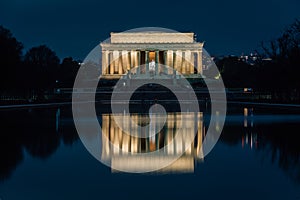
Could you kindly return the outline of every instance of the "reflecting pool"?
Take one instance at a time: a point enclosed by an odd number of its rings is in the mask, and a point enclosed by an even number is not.
[[[144,132],[131,128],[129,122],[124,121],[124,126],[140,134],[150,136],[142,138],[135,137],[121,130],[110,113],[104,110],[97,112],[99,122],[102,126],[102,136],[107,139],[99,138],[102,143],[100,157],[113,167],[108,167],[97,160],[87,151],[78,136],[72,117],[71,107],[67,106],[24,109],[4,109],[0,111],[1,128],[0,141],[0,199],[81,199],[85,198],[96,199],[120,198],[125,199],[174,199],[191,198],[218,199],[222,198],[241,199],[300,199],[300,150],[299,139],[300,113],[298,109],[235,105],[230,105],[228,111],[225,126],[217,144],[207,156],[203,157],[202,143],[207,133],[211,114],[207,111],[183,113],[168,111],[165,123],[161,126],[152,126],[150,120],[160,120],[159,116],[154,116],[140,112],[135,112],[128,115],[137,123],[149,128]],[[154,172],[137,174],[122,172],[114,169],[121,166],[127,169],[139,169],[157,165],[172,158],[178,154],[182,155],[171,165]],[[184,137],[175,132],[180,124],[184,123],[186,127]],[[159,150],[161,154],[153,156],[144,156]],[[187,142],[192,138],[193,143]]]

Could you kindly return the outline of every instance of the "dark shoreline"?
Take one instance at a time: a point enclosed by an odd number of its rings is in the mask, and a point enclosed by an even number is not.
[[[269,107],[271,106],[291,108],[300,108],[300,96],[297,91],[292,95],[287,95],[292,91],[280,89],[276,90],[244,88],[226,88],[226,95],[227,105],[233,105],[262,106]],[[72,93],[77,91],[72,88],[61,88],[50,91],[45,91],[39,95],[28,96],[28,95],[12,95],[11,98],[0,98],[0,109],[11,108],[19,108],[42,107],[53,106],[72,105]],[[157,103],[172,105],[178,103],[177,99],[174,95],[174,93],[167,88],[157,85],[140,87],[140,88],[134,92],[130,100],[130,104],[135,105],[149,105]],[[210,104],[210,92],[216,93],[220,93],[221,97],[225,92],[217,89],[209,91],[204,87],[194,85],[193,89],[197,97],[199,104]],[[111,105],[111,96],[114,89],[111,85],[105,87],[101,87],[96,90],[95,98],[95,102],[105,105]],[[78,97],[77,101],[80,102],[84,99],[80,98],[91,92],[88,88],[83,90],[78,91]],[[183,87],[178,87],[178,93],[187,93],[187,89]],[[117,104],[122,104],[122,92],[126,93],[129,91],[120,91],[120,102],[113,102]],[[190,103],[188,96],[186,101]],[[218,101],[218,98],[213,100]],[[18,94],[18,92],[14,93]]]
[[[72,105],[72,101],[58,102],[52,102],[48,101],[50,102],[45,102],[25,103],[26,102],[19,104],[2,104],[0,105],[0,109],[9,109],[26,108],[55,107],[59,106]],[[239,105],[252,106],[273,107],[291,108],[295,108],[300,109],[300,104],[293,104],[273,103],[259,102],[231,101],[227,101],[227,106],[232,105]],[[146,104],[165,103],[164,101],[156,100],[157,101],[149,100],[148,102],[144,102],[140,101],[140,102],[135,101],[131,104],[141,105]],[[94,103],[105,105],[111,105],[111,102],[108,100],[98,100]],[[199,99],[198,103],[205,103],[207,102]],[[167,103],[171,105],[177,103],[171,101]],[[115,102],[115,104],[122,104],[122,102]],[[84,102],[77,102],[80,103],[86,103]],[[209,101],[207,103],[211,103]]]

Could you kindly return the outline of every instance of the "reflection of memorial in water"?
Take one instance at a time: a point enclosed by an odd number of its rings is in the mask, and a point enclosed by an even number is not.
[[[112,114],[102,114],[102,136],[107,138],[110,140],[102,139],[102,154],[101,156],[103,160],[110,160],[112,169],[121,167],[126,168],[142,169],[146,166],[159,164],[162,160],[174,159],[175,156],[182,155],[182,156],[169,166],[159,171],[162,172],[193,172],[195,162],[203,161],[202,143],[204,136],[203,113],[167,113],[167,117],[165,125],[159,131],[156,125],[150,126],[147,131],[157,133],[155,134],[150,133],[150,136],[145,138],[136,137],[133,135],[139,135],[137,132],[142,130],[137,128],[132,128],[131,124],[131,120],[126,120],[126,126],[130,126],[130,134],[124,132],[116,123]],[[131,114],[131,119],[143,127],[149,123],[151,116],[143,114]],[[153,152],[161,149],[162,153],[158,155],[145,156],[145,153]],[[185,124],[181,134],[176,133],[179,124]],[[196,135],[195,139],[191,139]],[[125,115],[130,118],[128,114]]]

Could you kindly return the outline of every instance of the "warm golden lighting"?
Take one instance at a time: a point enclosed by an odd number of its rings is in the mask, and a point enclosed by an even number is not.
[[[155,52],[154,51],[150,51],[149,54],[149,61],[150,61],[154,60],[155,62]]]
[[[176,71],[186,76],[199,78],[202,73],[203,64],[202,60],[203,48],[204,43],[194,41],[193,37],[194,33],[174,33],[162,32],[158,33],[152,32],[133,32],[131,33],[111,33],[110,42],[104,42],[100,44],[102,52],[102,71],[101,78],[110,79],[121,77],[130,71],[133,79],[136,76],[143,75],[143,77],[148,76],[151,69],[142,68],[139,70],[133,70],[135,67],[155,61],[157,63],[168,66],[168,71],[159,65],[156,66],[156,73],[154,77],[173,78]],[[187,49],[185,44],[189,44]]]
[[[122,169],[142,169],[151,166],[158,166],[161,160],[172,160],[177,155],[184,154],[178,160],[162,170],[164,172],[192,172],[194,169],[194,159],[202,161],[203,159],[202,143],[204,126],[203,125],[202,113],[168,113],[165,126],[157,133],[147,138],[140,138],[132,136],[137,134],[127,134],[120,129],[114,120],[112,114],[102,114],[102,136],[107,138],[102,145],[102,159],[110,160],[112,165],[112,169],[122,167]],[[149,121],[149,116],[140,114],[131,114],[133,121],[142,123],[148,121]],[[182,129],[183,133],[176,136],[176,127],[180,124],[182,124],[182,119],[187,128]],[[156,151],[164,149],[161,154],[150,156],[143,156],[144,153]],[[123,120],[127,127],[132,127],[130,120]],[[193,143],[191,145],[189,142],[194,136],[195,133],[197,133]],[[156,127],[150,127],[148,131],[156,131]],[[140,131],[140,129],[130,128],[131,131],[136,132]],[[139,153],[137,154],[130,154],[132,153]]]

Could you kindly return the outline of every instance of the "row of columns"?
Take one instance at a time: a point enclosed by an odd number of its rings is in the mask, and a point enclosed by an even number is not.
[[[125,154],[129,152],[136,153],[141,153],[142,151],[149,152],[158,150],[162,141],[165,148],[166,146],[166,154],[173,155],[185,153],[189,155],[193,155],[196,157],[201,157],[202,153],[203,127],[202,113],[190,113],[183,116],[169,113],[167,117],[167,125],[165,130],[160,132],[153,136],[144,139],[145,149],[141,147],[142,138],[135,137],[123,132],[118,126],[115,122],[110,114],[104,115],[102,117],[102,142],[104,142],[102,145],[102,157],[108,157],[113,154],[114,155]],[[184,128],[180,129],[182,131],[180,134],[175,132],[177,130],[173,128],[181,124],[182,127],[184,122]],[[195,131],[197,131],[196,143],[196,147],[194,147],[194,141],[191,145],[190,141],[193,140]],[[133,115],[133,120],[141,120],[142,115]],[[139,131],[139,129],[133,129],[130,131]],[[111,149],[110,145],[110,141],[113,145]]]
[[[196,65],[197,73],[202,75],[202,50],[196,51],[189,51],[191,50],[184,51],[178,50],[174,51],[172,50],[163,51],[164,60],[163,64],[172,68],[167,70],[158,67],[159,59],[159,51],[155,51],[155,60],[156,66],[155,70],[156,74],[160,72],[163,72],[167,74],[173,74],[175,70],[183,74],[194,74],[194,68]],[[121,75],[125,73],[135,67],[140,66],[141,51],[118,51],[102,51],[102,74],[104,75],[109,74],[114,75],[112,74],[117,74]],[[147,74],[149,71],[149,62],[152,62],[149,59],[149,51],[145,51],[145,60],[146,68],[145,73]],[[132,72],[137,74],[141,73],[138,67],[138,71]]]
[[[136,51],[130,51],[130,53],[127,51],[102,51],[102,74],[124,74],[126,71],[139,65],[140,52]]]

